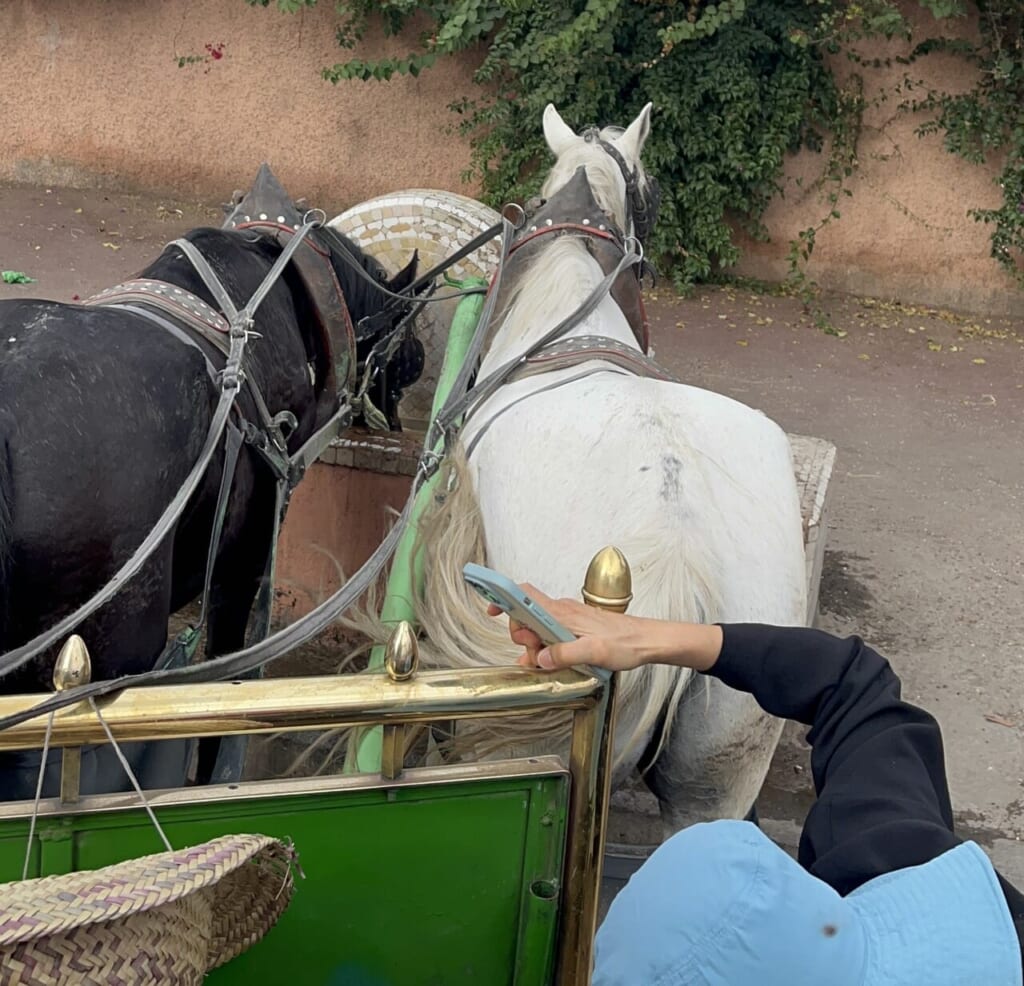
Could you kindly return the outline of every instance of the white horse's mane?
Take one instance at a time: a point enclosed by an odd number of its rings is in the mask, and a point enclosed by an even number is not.
[[[554,325],[562,316],[572,311],[600,280],[602,273],[580,241],[574,237],[554,241],[543,250],[504,305],[490,332],[488,351],[492,357],[498,352],[503,360],[523,349],[526,342],[541,329]],[[618,164],[597,142],[579,138],[559,157],[541,188],[541,197],[549,199],[572,178],[580,166],[585,167],[588,181],[598,205],[623,231],[630,231],[626,185]],[[601,139],[613,143],[625,132],[623,128],[607,126],[600,131]],[[640,163],[624,153],[627,164],[637,169],[641,190],[646,187],[647,177]],[[633,344],[632,334],[626,330],[621,338],[624,343]]]
[[[618,164],[596,141],[589,141],[581,137],[575,144],[558,157],[541,190],[542,198],[549,198],[569,181],[581,165],[586,167],[587,178],[598,204],[626,234],[631,232],[629,220],[625,181]],[[623,128],[608,126],[599,131],[601,139],[614,145],[624,132]],[[641,190],[646,191],[648,184],[648,178],[640,162],[624,154],[627,164],[637,169]]]

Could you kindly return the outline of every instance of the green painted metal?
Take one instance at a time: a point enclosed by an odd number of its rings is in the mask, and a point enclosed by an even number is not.
[[[414,588],[421,584],[423,574],[421,557],[414,557],[413,548],[417,533],[417,522],[434,493],[438,478],[436,474],[422,486],[412,510],[408,525],[398,545],[392,561],[380,618],[384,624],[396,624],[403,620],[414,621]],[[484,303],[484,294],[473,294],[463,298],[458,305],[448,336],[444,358],[432,404],[431,420],[436,419],[463,364],[478,323]],[[354,761],[351,756],[347,758],[346,770],[351,773],[357,772],[374,773],[380,771],[382,742],[382,726],[359,732],[353,745],[356,751]],[[367,670],[373,672],[383,670],[385,647],[378,645],[372,649]],[[446,277],[446,282],[460,290],[487,286],[488,282],[481,278],[469,278],[460,282]]]
[[[285,916],[263,941],[208,977],[209,986],[255,986],[286,983],[325,986],[552,986],[570,779],[564,772],[390,788],[337,790],[161,807],[157,814],[173,846],[186,847],[229,833],[252,832],[293,839],[304,874]],[[39,819],[32,849],[30,877],[90,869],[164,850],[143,809]],[[28,830],[27,819],[0,821],[0,881],[20,880]]]

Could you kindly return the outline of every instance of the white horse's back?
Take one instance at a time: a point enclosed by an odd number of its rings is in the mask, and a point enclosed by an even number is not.
[[[598,549],[610,543],[622,549],[632,568],[634,596],[629,612],[642,616],[696,622],[764,622],[795,625],[805,621],[806,595],[801,515],[788,441],[781,429],[762,414],[723,396],[689,386],[604,372],[528,398],[496,417],[474,452],[470,470],[479,501],[489,564],[521,581],[530,581],[551,595],[578,597],[581,573]],[[676,684],[685,685],[675,670],[660,669],[657,682],[643,673],[624,683],[624,700],[633,708],[621,716],[616,751],[619,777],[636,765]],[[507,647],[494,656],[507,660]],[[507,400],[520,397],[510,388]]]
[[[623,372],[598,359],[602,347],[630,351],[642,362],[635,309],[608,294],[564,333],[565,338],[587,336],[585,362],[507,383],[476,405],[464,430],[447,495],[422,521],[426,586],[416,614],[427,636],[423,659],[451,667],[511,663],[518,655],[503,620],[486,618],[483,603],[460,579],[466,561],[485,562],[517,580],[533,582],[551,595],[579,597],[581,576],[594,553],[610,543],[622,549],[633,570],[633,614],[674,620],[800,624],[807,614],[801,513],[787,436],[759,411],[707,390]],[[621,675],[615,745],[617,783],[645,757],[656,756],[648,777],[670,829],[705,818],[740,817],[750,809],[764,778],[782,726],[749,699],[711,680],[669,667],[647,667]],[[539,222],[523,232],[535,250],[502,308],[480,368],[480,379],[533,347],[591,298],[608,270],[606,223],[631,234],[635,211],[653,203],[638,161],[649,129],[649,105],[626,130],[577,136],[550,106],[544,117],[545,135],[557,160],[543,192],[549,197],[566,188],[575,207],[581,166],[600,212],[562,220]],[[568,734],[564,723],[514,718],[475,747],[527,753],[555,750]],[[629,236],[624,236],[617,255],[626,259]]]
[[[604,372],[550,391],[537,393],[497,416],[472,455],[472,473],[482,511],[489,558],[511,577],[532,581],[547,592],[575,596],[588,561],[604,544],[615,543],[626,553],[633,571],[634,599],[629,612],[660,617],[684,604],[665,599],[666,590],[648,569],[686,566],[705,587],[686,608],[692,618],[803,621],[806,602],[801,514],[788,441],[783,431],[764,415],[726,397],[691,386]],[[514,401],[520,396],[511,386],[505,396]]]

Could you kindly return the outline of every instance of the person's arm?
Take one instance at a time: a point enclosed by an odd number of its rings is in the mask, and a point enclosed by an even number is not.
[[[550,667],[592,663],[620,671],[648,663],[675,664],[713,675],[731,687],[751,694],[767,712],[811,726],[812,772],[818,798],[805,823],[799,853],[801,864],[843,894],[882,874],[930,860],[962,842],[954,833],[940,728],[930,714],[901,700],[901,683],[885,659],[856,636],[845,640],[816,629],[743,624],[699,626],[610,614],[567,600],[552,600],[529,588],[580,640],[546,649],[525,629],[513,627],[512,637],[527,648],[521,664]],[[1000,876],[1000,880],[1019,933],[1024,937],[1024,896]]]
[[[843,895],[878,875],[931,860],[961,842],[954,832],[940,727],[929,713],[901,699],[901,682],[885,659],[856,636],[844,639],[810,628],[776,628],[757,625],[724,625],[721,653],[708,672],[729,686],[750,693],[767,712],[810,725],[811,763],[817,799],[804,824],[799,851],[800,862]],[[997,873],[1019,936],[1024,940],[1024,895]]]
[[[767,712],[812,726],[807,738],[812,747],[811,764],[817,799],[805,823],[800,846],[800,862],[843,894],[882,873],[931,860],[961,842],[954,833],[940,728],[930,714],[901,700],[901,683],[885,659],[857,637],[843,639],[809,628],[776,628],[757,625],[725,625],[722,652],[709,673],[733,688],[750,693]]]

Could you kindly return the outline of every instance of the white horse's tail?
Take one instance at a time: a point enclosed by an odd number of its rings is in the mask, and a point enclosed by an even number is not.
[[[485,601],[463,581],[462,568],[466,562],[487,563],[482,517],[462,446],[452,451],[437,487],[446,492],[435,500],[420,522],[416,549],[421,552],[428,583],[416,599],[417,620],[426,637],[421,648],[421,661],[433,667],[473,667],[512,664],[521,650],[509,639],[506,620],[487,617]],[[689,622],[714,622],[720,610],[711,560],[698,531],[672,531],[671,547],[666,548],[664,527],[656,534],[639,534],[616,541],[633,569],[634,599],[629,611],[637,615]],[[692,673],[675,667],[651,666],[622,674],[619,689],[617,763],[637,760],[660,722],[657,752],[666,741],[679,703]],[[554,750],[555,744],[568,740],[570,723],[564,713],[497,720],[463,738],[457,745],[481,755],[497,751],[523,753]]]

